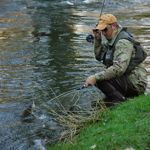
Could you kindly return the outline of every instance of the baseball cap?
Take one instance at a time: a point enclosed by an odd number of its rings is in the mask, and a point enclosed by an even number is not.
[[[103,30],[110,24],[117,22],[117,19],[114,15],[110,14],[102,14],[100,18],[99,22],[95,29]]]

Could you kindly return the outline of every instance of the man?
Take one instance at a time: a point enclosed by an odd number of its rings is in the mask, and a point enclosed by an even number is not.
[[[114,15],[110,14],[105,14],[101,15],[100,20],[95,29],[93,29],[94,39],[94,48],[95,56],[98,61],[102,61],[106,68],[104,71],[98,72],[95,74],[88,77],[85,82],[85,86],[95,85],[96,86],[106,95],[106,99],[105,102],[110,106],[121,101],[123,101],[127,99],[125,98],[137,96],[144,93],[146,86],[146,71],[143,66],[143,62],[146,58],[146,54],[143,49],[140,43],[136,42],[132,36],[132,35],[127,32],[126,29],[127,28],[123,28],[117,23],[117,19]],[[105,38],[107,42],[103,42],[104,36]]]

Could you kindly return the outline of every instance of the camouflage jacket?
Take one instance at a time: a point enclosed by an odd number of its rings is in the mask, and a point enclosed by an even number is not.
[[[115,47],[115,49],[113,59],[113,65],[107,68],[102,71],[95,74],[95,76],[97,81],[108,80],[113,79],[111,78],[116,78],[120,76],[124,75],[125,72],[128,66],[131,59],[131,58],[135,56],[135,49],[133,48],[133,44],[129,41],[125,39],[120,39],[117,43]],[[146,87],[146,71],[143,65],[143,63],[142,63],[135,67],[135,68],[131,73],[127,75],[129,79],[139,93],[143,93]],[[107,46],[107,43],[113,43],[121,29],[122,28],[120,28],[110,41],[104,42],[104,40],[96,40],[95,38],[94,45],[94,50],[95,56],[97,60],[101,61],[105,52],[106,48],[103,48]]]

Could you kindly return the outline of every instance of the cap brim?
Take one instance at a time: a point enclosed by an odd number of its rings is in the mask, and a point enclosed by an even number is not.
[[[107,27],[107,24],[103,22],[101,22],[97,25],[96,29],[103,30]]]

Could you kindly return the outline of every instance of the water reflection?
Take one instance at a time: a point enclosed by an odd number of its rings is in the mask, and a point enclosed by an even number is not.
[[[18,0],[1,0],[0,3],[1,8],[0,11],[0,100],[1,104],[0,111],[1,124],[9,123],[10,117],[12,121],[19,121],[19,114],[27,104],[32,102],[34,100],[36,104],[46,101],[61,93],[78,87],[83,84],[84,80],[89,74],[93,73],[94,68],[100,69],[100,64],[94,59],[93,46],[85,41],[86,36],[97,23],[102,3],[97,0],[86,0],[82,1],[78,0],[63,1],[59,0],[55,1],[43,0],[32,0],[28,1]],[[135,37],[142,43],[150,56],[150,38],[149,32],[150,30],[149,9],[150,5],[149,0],[144,1],[140,0],[129,1],[129,0],[124,1],[114,0],[110,2],[106,0],[104,12],[111,12],[117,16],[121,24],[128,27],[130,31],[134,33]],[[150,57],[145,60],[145,65],[149,73],[148,80],[150,84]],[[1,135],[5,135],[7,133],[12,131],[4,132],[7,130],[0,131]],[[150,91],[150,86],[148,83],[147,91]],[[5,114],[6,109],[10,111]],[[16,129],[11,135],[15,134]],[[3,145],[7,146],[8,142]]]

